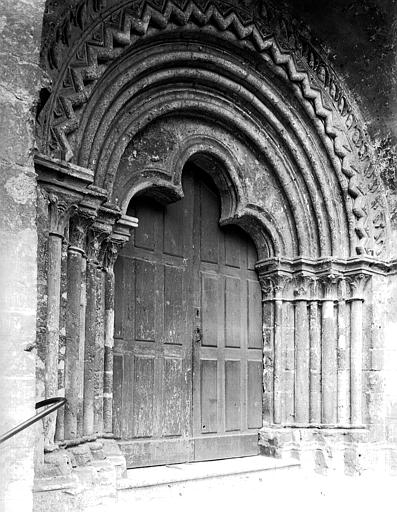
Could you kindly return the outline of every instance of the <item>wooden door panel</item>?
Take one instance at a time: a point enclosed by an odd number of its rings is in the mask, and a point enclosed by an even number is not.
[[[262,327],[262,293],[258,281],[249,279],[247,281],[247,298],[248,320],[248,349],[261,349],[263,344]]]
[[[219,257],[219,227],[218,223],[219,219],[219,207],[217,203],[217,198],[214,192],[202,183],[198,183],[196,179],[195,184],[196,191],[199,195],[200,208],[202,213],[197,219],[200,229],[200,241],[199,245],[200,249],[200,257],[201,261],[215,264],[218,263]]]
[[[193,447],[191,439],[191,346],[192,326],[189,322],[191,307],[191,272],[192,230],[188,220],[183,218],[184,204],[180,202],[165,208],[148,200],[137,200],[135,206],[140,225],[135,237],[135,242],[131,241],[122,252],[116,278],[117,291],[122,294],[122,301],[117,302],[120,312],[116,311],[119,338],[115,340],[115,358],[118,375],[114,377],[118,394],[115,398],[115,425],[121,425],[121,448],[126,456],[129,467],[153,465],[191,460],[193,456]],[[123,359],[122,370],[119,361]]]
[[[155,357],[150,357],[134,356],[134,366],[133,393],[132,397],[133,409],[132,413],[133,425],[132,437],[141,438],[152,437],[154,433],[155,397],[154,389],[155,383]]]
[[[231,347],[240,348],[243,341],[243,334],[242,330],[244,326],[242,323],[242,312],[244,311],[241,299],[241,280],[235,277],[225,276],[225,295],[224,297],[226,314],[225,321],[225,347]]]
[[[258,442],[258,435],[256,431],[255,433],[237,433],[239,434],[229,433],[226,435],[209,435],[194,438],[194,461],[200,461],[222,459],[234,457],[242,457],[256,455],[259,453]]]
[[[202,345],[216,347],[218,346],[218,328],[219,324],[218,320],[219,312],[218,289],[218,278],[217,274],[201,273],[201,304],[202,326]]]
[[[249,429],[258,429],[262,427],[262,380],[263,368],[261,360],[252,361],[248,360],[247,365],[247,425]]]
[[[135,270],[133,275],[135,278],[135,311],[134,315],[135,323],[135,340],[154,342],[156,338],[156,303],[156,266],[152,263],[145,261],[135,260]],[[127,296],[126,299],[133,299]]]
[[[218,395],[217,391],[218,385],[218,362],[215,360],[206,360],[201,360],[200,377],[200,403],[201,407],[200,414],[200,431],[205,434],[210,433],[216,433],[218,430]]]
[[[123,438],[128,439],[133,436],[133,424],[129,421],[125,421],[129,418],[133,417],[133,413],[134,405],[133,401],[134,371],[134,356],[126,352],[123,356],[123,376],[121,402],[121,434]]]
[[[172,256],[177,256],[182,258],[186,252],[184,244],[185,240],[184,234],[186,233],[185,225],[187,220],[181,207],[181,203],[167,205],[166,215],[164,215],[164,228],[163,232],[164,248],[164,254],[168,254]]]
[[[162,430],[162,435],[166,437],[169,436],[180,436],[186,433],[186,413],[184,409],[187,404],[183,401],[187,399],[183,392],[184,386],[184,366],[182,358],[172,358],[166,357],[164,361],[163,407],[164,411]]]
[[[184,292],[184,282],[183,284],[185,269],[168,266],[164,266],[164,343],[171,344],[182,345],[186,340],[186,311],[187,305],[186,296]]]
[[[241,414],[242,410],[241,391],[241,362],[237,360],[226,360],[225,363],[225,432],[239,431],[242,429]]]
[[[207,183],[199,182],[196,186],[196,204],[200,204],[200,213],[197,217],[199,227],[195,231],[195,246],[202,248],[197,265],[202,278],[198,281],[202,289],[197,291],[201,300],[202,340],[195,346],[194,400],[200,401],[200,406],[194,406],[195,460],[234,457],[258,453],[257,434],[262,413],[261,399],[262,395],[262,325],[260,288],[254,269],[256,257],[252,242],[237,228],[230,227],[222,229],[210,219],[211,214],[218,221],[220,212],[218,199]],[[215,256],[210,247],[216,247]]]

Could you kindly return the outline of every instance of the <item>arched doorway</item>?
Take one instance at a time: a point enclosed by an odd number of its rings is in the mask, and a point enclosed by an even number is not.
[[[116,264],[115,343],[114,374],[114,433],[121,441],[121,446],[130,467],[251,455],[258,453],[258,430],[262,425],[262,328],[261,293],[254,267],[257,259],[255,245],[239,227],[219,228],[220,204],[217,190],[210,177],[192,163],[187,163],[183,173],[184,199],[165,206],[144,195],[134,198],[131,206],[140,223],[133,240],[126,245]]]

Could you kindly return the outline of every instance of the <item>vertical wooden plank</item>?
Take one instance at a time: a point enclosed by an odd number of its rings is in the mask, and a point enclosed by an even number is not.
[[[250,270],[255,271],[255,265],[258,261],[258,257],[256,249],[254,245],[251,240],[247,244],[247,269]]]
[[[184,269],[165,266],[164,269],[164,342],[168,344],[172,344],[183,345],[186,328],[186,307],[183,291],[183,287]]]
[[[241,279],[227,276],[225,279],[225,311],[226,315],[225,322],[225,347],[241,347]]]
[[[134,428],[133,433],[134,437],[151,437],[153,433],[154,421],[154,358],[134,356],[134,380],[133,406]]]
[[[124,265],[125,261],[124,257],[120,255],[117,259],[114,266],[115,282],[114,305],[115,312],[114,327],[114,338],[118,339],[122,337],[123,327],[123,322],[124,310],[126,306],[125,302],[124,293],[124,285],[126,278]]]
[[[235,431],[241,429],[241,365],[240,361],[228,360],[225,363],[225,431]]]
[[[136,260],[135,264],[136,272],[135,281],[136,279],[135,300],[135,336],[136,340],[147,341],[155,341],[155,300],[156,296],[155,277],[155,265],[149,262]]]
[[[139,227],[135,230],[134,235],[135,238],[134,243],[135,247],[153,251],[155,247],[155,242],[156,240],[154,235],[155,225],[155,220],[158,215],[158,206],[152,201],[145,198],[146,205],[142,204],[141,200],[137,200],[137,205],[136,214],[139,219]]]
[[[229,229],[225,229],[224,236],[225,263],[225,265],[231,267],[240,268],[241,265],[240,260],[240,254],[241,250],[245,249],[245,244],[243,245],[240,237],[234,231]]]
[[[208,188],[205,184],[201,183],[200,191],[201,205],[201,213],[200,220],[201,234],[200,238],[201,242],[200,248],[201,262],[218,263],[219,257],[219,250],[218,246],[219,238],[219,228],[218,224],[219,214],[219,207],[216,195]]]
[[[124,269],[123,298],[123,303],[122,307],[123,311],[123,328],[121,337],[131,343],[134,338],[135,328],[136,293],[135,291],[136,283],[136,264],[133,259],[125,257],[123,265]]]
[[[121,437],[122,433],[121,424],[122,426],[122,413],[123,409],[122,396],[122,388],[124,380],[123,363],[123,355],[114,355],[113,366],[113,432],[116,437]]]
[[[202,273],[201,298],[202,330],[202,346],[218,346],[218,302],[217,298],[218,294],[218,280],[216,276],[208,274]]]
[[[166,214],[164,217],[164,253],[170,255],[182,257],[184,252],[184,236],[185,228],[184,224],[186,219],[183,213],[183,202],[177,202],[166,206]]]
[[[262,376],[262,361],[248,361],[247,366],[247,371],[248,375],[247,382],[247,420],[248,428],[258,428],[262,427],[262,382],[261,384]]]
[[[262,348],[263,341],[262,340],[262,310],[261,306],[262,296],[261,290],[258,281],[247,280],[248,294],[248,344],[248,348]]]
[[[183,367],[181,359],[172,358],[165,358],[164,373],[163,400],[164,409],[163,424],[163,435],[168,436],[174,436],[181,435],[184,428],[184,426],[181,422],[186,419],[182,411],[183,379]]]
[[[201,433],[216,433],[218,428],[217,401],[217,361],[213,360],[201,360],[200,382],[201,426]]]
[[[132,422],[134,411],[133,407],[134,399],[134,356],[130,353],[125,353],[123,359],[123,372],[122,395],[122,409],[121,414],[122,418],[121,427],[123,439],[131,439],[133,436],[133,420]]]

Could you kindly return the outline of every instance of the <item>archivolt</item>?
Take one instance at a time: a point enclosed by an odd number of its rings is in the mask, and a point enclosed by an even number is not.
[[[218,37],[236,41],[244,48],[253,48],[262,59],[247,73],[238,65],[232,70],[223,69],[223,84],[228,92],[250,107],[250,118],[244,129],[244,116],[230,121],[245,134],[276,170],[280,157],[275,149],[281,142],[283,162],[278,176],[297,223],[297,235],[301,242],[298,253],[306,246],[305,233],[311,243],[310,227],[300,230],[299,226],[316,224],[317,254],[335,254],[339,250],[344,255],[363,252],[367,234],[364,228],[365,216],[361,186],[358,179],[365,149],[361,131],[342,91],[325,66],[317,66],[317,84],[322,86],[322,92],[312,85],[308,70],[298,70],[292,53],[284,51],[274,36],[265,37],[259,23],[243,23],[236,12],[222,13],[220,7],[224,2],[205,3],[203,9],[190,0],[183,8],[169,1],[160,8],[143,1],[139,9],[129,10],[136,2],[111,2],[107,9],[99,2],[83,4],[101,14],[87,23],[84,11],[77,11],[77,21],[81,27],[81,35],[62,63],[57,62],[57,52],[52,48],[52,62],[59,70],[53,93],[41,116],[46,142],[45,152],[57,152],[59,147],[65,159],[72,159],[78,148],[77,164],[96,167],[97,183],[110,183],[127,140],[153,118],[147,110],[144,117],[131,116],[132,108],[136,114],[136,103],[128,103],[112,84],[118,84],[117,79],[109,80],[109,69],[113,72],[130,58],[125,52],[126,48],[133,48],[143,36],[150,36],[158,29],[180,35],[182,26],[187,31],[215,31]],[[167,67],[162,65],[163,75],[154,72],[140,77],[136,61],[130,70],[130,80],[123,83],[128,95],[136,94],[167,80]],[[183,79],[192,82],[199,79],[212,85],[216,82],[208,69],[213,61],[218,67],[223,62],[210,51],[205,54],[208,61],[199,78],[191,69],[180,72]],[[289,106],[283,105],[284,98],[276,98],[277,76],[290,85],[295,97],[289,96]],[[134,122],[124,126],[122,137],[117,134],[123,110],[125,117],[134,117]],[[151,106],[160,115],[166,115],[167,104],[159,100]],[[297,99],[302,118],[291,116],[291,106]],[[273,153],[263,146],[264,134],[273,145]],[[174,99],[174,111],[181,111],[189,102],[179,105]],[[67,47],[69,38],[66,25],[62,35]],[[272,72],[273,87],[266,81],[269,68]],[[227,110],[225,106],[212,112],[222,112],[225,123]],[[202,97],[201,111],[210,103]],[[339,199],[329,192],[336,186]],[[352,198],[352,207],[347,207],[346,196]],[[98,99],[105,91],[103,83],[108,89],[102,102]],[[91,154],[85,146],[94,140]],[[260,125],[266,119],[267,135]],[[105,151],[98,150],[106,140]],[[230,73],[234,76],[234,86],[230,82]],[[322,148],[314,158],[315,148]],[[293,43],[299,51],[299,40]],[[190,109],[195,110],[193,97]],[[189,91],[183,91],[186,100]],[[324,100],[328,93],[331,101]],[[217,101],[223,101],[218,93]],[[311,172],[307,172],[308,161]],[[95,108],[95,116],[90,115]]]

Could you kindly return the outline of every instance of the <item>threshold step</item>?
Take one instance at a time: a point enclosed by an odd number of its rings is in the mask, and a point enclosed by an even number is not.
[[[128,489],[141,488],[185,482],[241,475],[260,472],[290,469],[299,469],[300,463],[294,459],[278,459],[265,456],[259,455],[257,456],[236,458],[212,461],[196,462],[131,469],[127,470],[127,478],[121,480],[118,484],[118,490]]]

